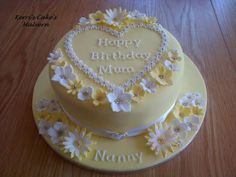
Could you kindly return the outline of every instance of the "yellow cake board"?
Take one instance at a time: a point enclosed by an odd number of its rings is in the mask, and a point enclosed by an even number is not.
[[[58,148],[58,146],[52,144],[46,136],[43,136],[46,141],[51,147],[55,151],[65,158],[76,164],[89,168],[102,171],[123,172],[139,170],[157,165],[170,159],[174,157],[188,146],[191,142],[197,133],[198,132],[193,132],[186,140],[184,144],[180,147],[177,147],[172,153],[168,153],[164,158],[161,154],[157,155],[146,146],[146,139],[144,138],[145,134],[140,135],[135,137],[129,137],[122,140],[114,140],[93,135],[92,138],[97,143],[92,146],[92,151],[88,154],[87,158],[80,160],[76,158],[70,158],[69,154],[64,153],[63,151]],[[207,102],[207,93],[205,84],[203,79],[199,71],[195,65],[190,59],[189,57],[185,55],[185,69],[184,73],[183,86],[180,95],[189,92],[196,92],[200,93]],[[34,106],[42,97],[51,98],[56,98],[50,84],[48,73],[48,65],[46,65],[39,76],[34,89],[33,98],[33,104]],[[142,162],[140,163],[136,161],[122,162],[102,161],[98,158],[99,162],[95,160],[95,155],[98,149],[101,152],[106,149],[106,154],[111,155],[113,154],[116,157],[120,155],[129,155],[137,153],[142,152]],[[204,114],[200,124],[201,125],[203,121],[205,116],[206,108],[204,108]],[[33,111],[35,120],[36,122],[36,113],[33,105]]]

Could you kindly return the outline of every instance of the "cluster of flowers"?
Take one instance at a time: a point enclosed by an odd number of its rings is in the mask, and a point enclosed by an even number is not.
[[[181,59],[181,58],[176,50],[172,50],[165,53],[163,57],[166,58],[163,63],[159,63],[155,69],[149,74],[152,76],[150,77],[156,81],[154,82],[149,79],[142,79],[140,83],[132,87],[129,92],[125,92],[123,88],[119,87],[115,88],[112,93],[108,93],[100,88],[94,91],[93,87],[88,86],[88,87],[84,86],[82,81],[77,79],[76,75],[74,74],[72,65],[66,63],[63,59],[63,55],[61,51],[55,51],[49,54],[48,60],[51,65],[52,69],[54,69],[54,75],[51,80],[58,82],[67,89],[67,93],[74,95],[77,94],[77,98],[82,101],[88,100],[92,99],[95,106],[98,106],[107,103],[108,101],[111,103],[111,107],[114,112],[121,112],[119,111],[127,112],[131,112],[131,101],[140,102],[145,93],[156,93],[158,85],[163,86],[170,85],[172,84],[171,77],[173,71],[178,71],[179,69],[175,63]]]
[[[157,19],[153,17],[148,17],[147,15],[136,10],[132,11],[133,12],[128,12],[124,9],[120,8],[116,9],[110,9],[106,10],[106,13],[100,12],[102,11],[96,11],[98,12],[89,14],[89,18],[81,17],[79,21],[79,24],[82,25],[95,24],[99,24],[106,25],[112,28],[117,28],[119,29],[124,27],[132,23],[141,22],[149,24],[153,24],[156,23]]]
[[[57,145],[60,149],[66,153],[70,153],[71,158],[77,157],[78,159],[82,159],[83,156],[87,157],[87,155],[91,149],[91,145],[95,143],[91,140],[91,132],[87,133],[85,129],[81,129],[77,127],[72,129],[72,128],[68,126],[68,124],[61,120],[56,120],[56,118],[55,117],[55,121],[52,119],[40,118],[37,123],[39,129],[39,133],[44,136],[48,138],[53,145]],[[43,106],[48,107],[50,102],[50,107],[55,107],[59,104],[54,100],[51,100],[44,98],[37,103],[35,108],[37,112],[52,113],[45,109],[41,109]]]
[[[156,155],[160,154],[165,156],[167,152],[173,152],[173,147],[177,147],[182,145],[188,136],[189,133],[198,130],[200,126],[201,118],[200,118],[203,113],[203,109],[205,105],[205,102],[201,95],[197,93],[188,93],[183,96],[179,101],[175,107],[174,113],[174,119],[169,123],[160,123],[155,125],[151,128],[148,129],[148,135],[144,137],[147,139],[147,145],[154,151]],[[197,107],[198,111],[196,113],[195,110]]]

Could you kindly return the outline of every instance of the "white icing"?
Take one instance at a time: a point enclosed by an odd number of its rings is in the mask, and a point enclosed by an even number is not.
[[[105,162],[103,161],[118,163],[124,163],[131,162],[142,163],[143,161],[143,152],[139,152],[128,154],[121,154],[115,155],[117,154],[108,153],[107,150],[101,150],[97,149],[93,159],[95,161],[100,161]]]
[[[141,40],[136,39],[130,40],[119,39],[115,40],[110,40],[106,38],[102,39],[103,38],[99,38],[97,41],[98,46],[101,47],[119,47],[117,48],[122,47],[126,47],[124,48],[133,47],[138,48],[141,41]]]
[[[119,67],[114,67],[111,65],[100,65],[99,68],[99,74],[121,74],[134,73],[134,71],[135,71],[133,67],[130,66],[126,67],[121,66]]]

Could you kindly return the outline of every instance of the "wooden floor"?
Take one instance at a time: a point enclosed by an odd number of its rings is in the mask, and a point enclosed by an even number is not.
[[[236,19],[236,0],[230,0],[155,0],[86,0],[54,1],[10,0],[0,0],[0,128],[0,177],[33,177],[37,176],[50,177],[94,176],[99,177],[103,176],[150,177],[158,176],[163,177],[236,177],[236,171]],[[206,119],[200,131],[195,139],[186,150],[172,160],[159,166],[139,172],[122,174],[109,174],[90,171],[76,166],[64,160],[51,149],[38,134],[32,115],[31,106],[33,87],[41,70],[47,62],[46,58],[57,42],[78,20],[80,16],[84,16],[98,9],[114,8],[119,6],[132,10],[137,9],[150,15],[158,17],[160,23],[172,33],[180,42],[186,54],[190,56],[202,73],[206,82],[209,98]],[[48,14],[57,16],[56,21],[50,21],[50,26],[37,28],[23,27],[21,21],[15,19],[16,15],[43,15]]]

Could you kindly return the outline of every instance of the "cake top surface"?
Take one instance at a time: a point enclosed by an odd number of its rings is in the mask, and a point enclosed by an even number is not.
[[[100,11],[89,14],[89,18],[82,17],[77,25],[62,38],[48,58],[52,69],[52,80],[57,82],[64,87],[68,92],[77,96],[78,100],[83,101],[92,98],[95,106],[104,104],[110,101],[113,112],[130,112],[133,102],[138,102],[147,94],[155,94],[159,88],[167,87],[175,84],[175,80],[179,77],[178,73],[183,65],[181,61],[182,55],[182,50],[178,42],[172,39],[172,35],[167,32],[157,21],[156,17],[150,17],[135,10],[130,12],[119,7],[118,9],[108,10],[104,13]]]

